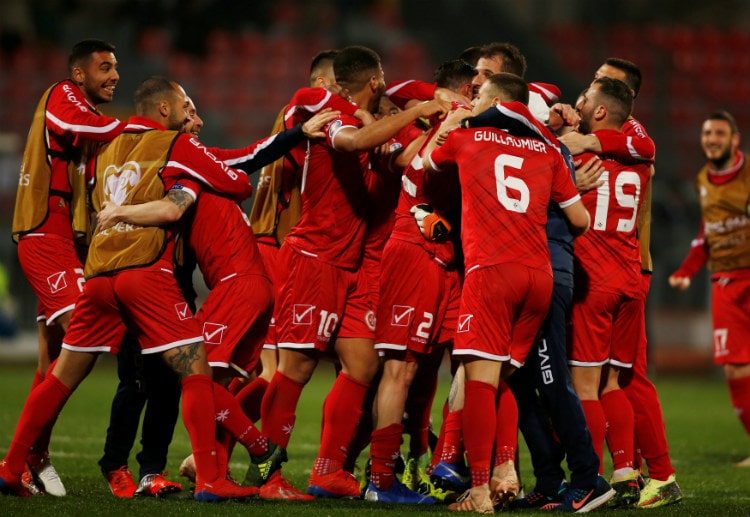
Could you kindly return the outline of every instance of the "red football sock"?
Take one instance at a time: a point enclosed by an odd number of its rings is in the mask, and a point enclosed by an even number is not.
[[[37,386],[29,395],[22,411],[12,440],[5,458],[7,468],[11,474],[20,476],[24,470],[27,457],[32,445],[50,422],[54,422],[70,396],[72,391],[50,372],[45,377],[44,381]]]
[[[518,437],[518,408],[516,400],[512,392],[509,387],[504,381],[500,381],[498,388],[497,424],[495,442],[496,447],[495,466],[514,459],[515,461]]]
[[[208,375],[194,374],[182,379],[182,415],[183,421],[189,435],[196,467],[196,483],[213,482],[221,477],[217,464],[216,449],[216,420],[207,416],[216,414],[215,410],[213,392],[214,383]]]
[[[221,478],[222,477],[226,477],[228,473],[228,467],[230,452],[234,441],[234,437],[228,431],[217,426],[216,451],[216,457],[217,467]]]
[[[640,352],[632,370],[632,375],[628,383],[623,388],[633,409],[635,429],[635,440],[637,447],[635,451],[635,462],[636,466],[640,463],[639,458],[645,460],[649,476],[658,480],[665,480],[675,472],[669,456],[664,420],[661,406],[655,386],[646,376],[646,363],[645,358],[640,360]]]
[[[465,402],[463,412],[463,424],[464,442],[472,480],[472,486],[478,486],[489,482],[491,461],[493,445],[497,427],[496,420],[497,416],[496,401],[497,388],[485,382],[467,380],[465,384]]]
[[[223,386],[216,384],[213,388],[215,411],[216,418],[219,425],[230,433],[240,443],[247,448],[248,452],[254,456],[263,456],[268,450],[268,445],[266,439],[245,414],[242,410],[236,398],[229,393]]]
[[[56,417],[43,427],[38,437],[33,444],[29,454],[31,462],[35,463],[48,452],[52,430],[57,419]],[[45,375],[37,369],[35,372],[31,387],[31,392],[44,381]],[[31,456],[37,456],[37,458],[31,458]]]
[[[268,381],[261,377],[256,377],[254,380],[242,386],[236,396],[238,401],[246,415],[254,422],[260,421],[261,411],[261,405],[263,397],[269,385]]]
[[[320,448],[315,468],[317,474],[326,474],[342,469],[347,457],[349,447],[353,439],[362,414],[363,403],[370,384],[361,382],[342,372],[337,377],[328,395],[323,416],[324,422]]]
[[[288,446],[289,439],[296,419],[296,408],[304,385],[294,381],[280,372],[276,371],[265,393],[261,406],[261,416],[263,432],[271,442],[284,448]]]
[[[603,394],[600,400],[606,419],[606,426],[605,437],[613,462],[613,470],[618,470],[622,468],[634,468],[634,421],[633,410],[628,399],[623,390],[617,389]]]
[[[453,464],[457,462],[461,453],[462,448],[461,444],[463,421],[464,409],[449,412],[444,422],[444,435],[443,444],[440,461]]]
[[[592,440],[592,444],[600,460],[599,473],[603,474],[603,452],[606,430],[606,418],[600,400],[581,400],[581,402],[586,420]]]
[[[728,379],[728,383],[731,401],[736,413],[742,424],[747,434],[750,434],[750,377],[742,377],[734,379]]]
[[[400,448],[403,429],[403,424],[392,424],[384,428],[373,431],[370,448],[371,470],[371,480],[375,486],[381,489],[388,489],[392,487],[395,477],[395,458]]]
[[[232,394],[236,396],[248,383],[243,379],[245,378],[236,377],[232,379],[226,389]]]
[[[442,452],[444,445],[445,425],[448,413],[448,403],[446,399],[443,405],[442,412],[442,421],[438,435],[438,439],[436,443],[435,448],[432,452],[432,456],[430,464],[427,470],[428,475],[431,474],[434,468],[439,462],[442,456]]]
[[[364,450],[370,443],[374,425],[373,420],[373,406],[378,386],[377,384],[371,384],[365,397],[361,418],[354,437],[350,445],[346,461],[343,469],[353,473],[356,461]]]

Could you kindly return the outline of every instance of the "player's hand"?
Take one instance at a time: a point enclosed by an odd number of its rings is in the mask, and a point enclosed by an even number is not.
[[[429,118],[438,115],[442,115],[449,112],[451,110],[452,106],[451,102],[446,100],[436,98],[430,101],[419,104],[416,108],[420,113],[420,117]]]
[[[305,122],[302,126],[302,131],[306,138],[310,139],[321,138],[325,137],[325,133],[320,129],[328,123],[340,115],[340,111],[331,110],[329,107],[325,109],[320,111]]]
[[[671,287],[676,288],[680,290],[686,290],[690,287],[691,283],[691,278],[684,276],[671,275],[668,280]]]
[[[107,201],[103,201],[102,208],[97,214],[97,226],[100,231],[110,228],[120,222],[117,212],[119,207],[117,204]]]
[[[583,165],[581,160],[576,160],[574,164],[576,168],[576,187],[581,194],[597,188],[603,185],[604,181],[599,179],[605,170],[601,160],[598,156],[594,156]]]
[[[450,102],[455,102],[462,105],[469,106],[471,105],[471,100],[466,97],[451,90],[443,87],[436,88],[434,98],[437,99],[441,99]]]
[[[466,105],[460,105],[450,112],[448,114],[440,126],[436,141],[438,145],[442,145],[450,132],[459,127],[459,124],[463,119],[471,116],[471,111]]]
[[[577,129],[580,122],[580,116],[572,105],[560,103],[555,103],[550,109],[549,126],[555,131]]]
[[[365,126],[376,121],[375,117],[369,111],[359,108],[354,112],[354,116],[361,121],[363,126]]]
[[[435,213],[430,205],[426,204],[418,204],[411,207],[410,212],[414,215],[415,221],[421,232],[427,239],[432,241],[441,239],[445,237],[450,233],[451,227],[447,220]]]

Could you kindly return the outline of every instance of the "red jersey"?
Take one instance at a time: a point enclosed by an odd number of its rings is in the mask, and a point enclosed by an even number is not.
[[[50,233],[69,238],[74,238],[71,222],[71,203],[76,195],[86,195],[73,190],[78,189],[85,190],[82,180],[80,187],[72,184],[68,168],[70,163],[81,164],[94,149],[87,149],[87,145],[112,141],[123,129],[126,123],[100,114],[95,107],[88,102],[77,85],[70,80],[65,80],[50,87],[40,101],[29,133],[20,174],[16,210],[13,227],[14,236],[29,233]]]
[[[266,274],[248,218],[238,204],[229,199],[210,192],[202,192],[199,197],[196,208],[188,227],[188,243],[195,253],[197,261],[207,287],[211,290],[220,282],[234,276],[257,275],[266,275]]]
[[[398,203],[402,180],[402,175],[391,171],[388,165],[390,155],[383,156],[376,153],[371,153],[371,162],[372,168],[367,171],[366,180],[373,205],[373,210],[367,225],[366,254],[378,261],[386,242],[393,232],[395,215],[394,211]],[[420,137],[423,131],[414,124],[410,124],[401,130],[389,141],[390,150],[391,154],[405,148],[416,138]]]
[[[637,120],[630,118],[622,126],[621,131],[609,130],[600,130],[596,132],[602,148],[600,155],[605,155],[615,159],[643,161],[653,163],[655,159],[655,145],[653,141],[647,134],[644,128]]]
[[[408,242],[422,246],[429,254],[435,257],[444,264],[452,264],[455,258],[453,243],[449,238],[438,242],[426,239],[419,229],[413,215],[410,211],[411,207],[417,204],[431,204],[434,200],[427,197],[425,186],[425,173],[420,150],[403,172],[401,179],[401,188],[395,214],[393,230],[391,234],[392,238]],[[453,207],[438,203],[439,206],[432,206],[443,213]],[[428,136],[424,143],[429,141],[435,131],[438,131],[440,126],[436,126]],[[454,176],[451,172],[447,172],[441,175],[440,181],[447,175]],[[438,178],[430,178],[431,183]],[[443,190],[434,188],[431,190]]]
[[[367,152],[340,152],[335,149],[336,134],[343,128],[360,128],[360,121],[352,116],[342,114],[325,127],[326,138],[309,146],[308,158],[303,169],[301,190],[302,204],[301,218],[286,237],[285,242],[298,252],[315,257],[324,262],[341,268],[353,270],[359,267],[363,251],[366,222],[370,215],[371,207],[364,173],[369,169]]]
[[[584,194],[582,199],[591,216],[591,227],[587,233],[576,239],[574,252],[576,260],[575,269],[576,286],[581,286],[586,289],[622,294],[632,297],[638,297],[640,292],[641,258],[636,232],[636,225],[641,204],[641,198],[650,179],[650,164],[643,162],[627,164],[603,157],[602,162],[605,170],[600,179],[604,181],[603,185]],[[585,162],[591,158],[591,154],[585,153],[577,157]]]
[[[430,154],[428,159],[435,170],[441,170],[452,164],[457,165],[462,195],[462,241],[465,257],[467,274],[474,269],[513,261],[552,274],[546,233],[547,209],[551,199],[564,208],[580,198],[564,160],[558,150],[537,139],[514,136],[494,128],[471,129],[458,129],[450,133],[445,143]],[[527,109],[526,118],[532,118]]]

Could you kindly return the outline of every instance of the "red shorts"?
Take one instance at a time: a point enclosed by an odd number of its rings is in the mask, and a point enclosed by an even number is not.
[[[588,291],[580,298],[575,298],[571,311],[571,335],[569,339],[569,365],[588,367],[601,366],[608,363],[625,368],[632,367],[643,329],[644,315],[644,302],[642,298],[631,298],[618,294],[599,291]]]
[[[25,236],[20,239],[18,245],[18,256],[21,267],[39,301],[38,312],[39,320],[46,320],[46,325],[52,325],[57,317],[67,312],[72,311],[83,290],[84,279],[83,266],[72,240],[53,234],[46,234],[35,236]]]
[[[273,309],[273,289],[267,277],[255,275],[233,277],[220,283],[211,290],[195,317],[202,326],[204,342],[210,366],[229,368],[231,363],[245,372],[252,372],[257,364],[263,346],[263,342]]]
[[[286,271],[286,277],[275,287],[276,299],[276,306],[274,311],[279,348],[287,348],[325,351],[334,341],[347,306],[348,298],[357,288],[358,274],[323,262],[314,257],[299,253],[287,245],[283,245],[279,252],[279,271]]]
[[[750,269],[743,269],[730,272],[716,273],[712,276],[712,308],[713,330],[714,360],[717,365],[730,364],[750,364]]]
[[[169,349],[201,341],[201,329],[177,285],[172,271],[155,266],[136,268],[122,271],[113,275],[93,277],[86,282],[73,315],[62,346],[69,350],[83,352],[118,352],[126,327],[134,333],[144,354],[159,353]]]
[[[509,361],[519,368],[524,362],[539,332],[548,311],[552,295],[553,279],[549,273],[514,263],[506,263],[474,270],[467,274],[463,286],[453,356],[469,356],[497,361]]]
[[[357,273],[357,282],[356,287],[347,300],[346,310],[341,322],[338,337],[351,338],[375,339],[376,321],[376,311],[378,306],[379,288],[380,262],[365,259],[360,269]]]
[[[419,245],[393,239],[387,242],[383,256],[375,348],[380,351],[391,350],[402,352],[408,350],[417,353],[429,353],[434,345],[452,340],[455,332],[460,296],[460,277],[457,271],[448,271]]]
[[[275,289],[278,280],[277,266],[279,248],[274,245],[259,240],[257,244],[264,267]],[[272,315],[263,342],[263,348],[272,349],[276,349],[277,342],[276,331],[276,326],[274,317]]]

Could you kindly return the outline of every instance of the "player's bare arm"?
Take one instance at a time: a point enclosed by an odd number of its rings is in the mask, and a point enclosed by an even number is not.
[[[108,201],[103,202],[102,209],[97,215],[98,230],[105,230],[121,222],[142,226],[160,226],[170,224],[179,220],[187,209],[195,202],[193,194],[181,189],[171,189],[164,198],[146,203],[135,205],[117,205]]]
[[[448,112],[450,108],[450,103],[440,100],[433,100],[403,111],[392,116],[386,117],[360,129],[344,128],[336,134],[334,144],[337,150],[347,152],[362,151],[371,149],[386,142],[401,129],[419,117],[430,117]]]

